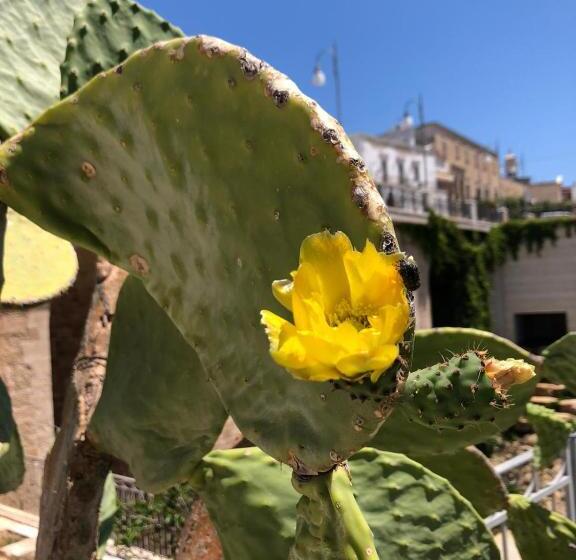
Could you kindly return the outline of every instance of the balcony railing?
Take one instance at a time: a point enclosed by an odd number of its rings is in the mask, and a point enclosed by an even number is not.
[[[430,210],[442,216],[449,218],[465,219],[473,221],[502,222],[504,217],[501,211],[489,203],[479,202],[473,199],[461,200],[450,199],[445,191],[431,191],[421,188],[378,185],[378,190],[389,208],[416,215],[426,215]]]

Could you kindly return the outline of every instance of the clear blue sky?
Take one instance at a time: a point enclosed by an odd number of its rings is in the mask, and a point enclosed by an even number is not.
[[[576,0],[570,0],[331,0],[293,0],[289,2],[254,0],[205,1],[177,0],[142,0],[143,4],[155,10],[191,35],[201,33],[214,35],[245,47],[291,77],[304,92],[318,100],[328,112],[335,113],[332,77],[323,88],[316,88],[309,83],[314,60],[318,51],[336,41],[339,46],[343,104],[343,124],[349,133],[362,131],[376,133],[386,130],[401,116],[406,101],[422,92],[427,120],[437,120],[492,148],[497,142],[503,154],[509,147],[525,158],[525,172],[539,181],[563,174],[566,182],[576,181]]]

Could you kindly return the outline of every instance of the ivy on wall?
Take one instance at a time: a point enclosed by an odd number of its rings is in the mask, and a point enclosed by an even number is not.
[[[522,247],[531,252],[539,253],[547,242],[554,244],[560,235],[572,236],[576,231],[576,217],[564,217],[549,219],[513,220],[494,227],[489,233],[469,232],[461,230],[452,222],[431,212],[427,226],[403,224],[398,227],[421,247],[430,260],[430,287],[432,306],[433,324],[439,326],[449,326],[472,327],[488,330],[490,326],[490,306],[491,272],[509,258],[517,258]]]

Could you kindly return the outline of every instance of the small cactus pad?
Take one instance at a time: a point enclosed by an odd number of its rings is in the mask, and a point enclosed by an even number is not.
[[[82,5],[84,0],[24,0],[18,1],[0,0],[0,141],[16,133],[28,124],[34,118],[58,99],[60,87],[60,65],[64,58],[67,37],[72,28],[75,11]]]
[[[32,304],[51,299],[69,288],[76,278],[78,267],[77,255],[71,244],[45,231],[11,209],[8,209],[2,266],[4,277],[4,283],[1,289],[0,302],[7,304]]]
[[[463,429],[468,423],[475,426],[485,422],[492,423],[496,421],[495,410],[508,406],[506,396],[497,392],[485,371],[485,359],[476,352],[468,352],[453,357],[446,362],[412,372],[408,376],[404,389],[403,410],[407,417],[413,421],[443,429]]]
[[[568,560],[576,557],[576,523],[556,512],[552,512],[538,504],[531,502],[522,495],[510,495],[509,500],[508,515],[509,523],[518,549],[523,560]]]
[[[486,517],[498,511],[505,509],[507,505],[507,492],[505,487],[487,458],[477,448],[470,446],[451,454],[437,455],[428,455],[412,458],[436,474],[447,479],[462,496],[469,500],[475,509],[482,517]]]
[[[291,471],[257,448],[246,448],[210,452],[205,457],[192,478],[191,484],[203,499],[218,533],[226,560],[248,560],[287,559],[296,526],[295,507],[299,497],[290,483]]]
[[[527,418],[537,434],[537,443],[534,449],[534,463],[537,468],[550,467],[555,459],[559,457],[566,447],[569,435],[576,430],[576,421],[568,421],[558,415],[555,411],[540,405],[529,403],[526,408]]]
[[[119,508],[116,492],[114,477],[113,473],[109,472],[105,482],[102,498],[100,504],[98,520],[99,524],[98,533],[98,541],[97,558],[103,558],[106,551],[107,541],[111,538],[114,526],[115,519]]]
[[[562,384],[564,384],[571,393],[576,394],[576,332],[570,332],[548,347],[543,351],[544,361],[542,371],[542,376],[550,381]]]
[[[71,96],[47,111],[25,132],[0,146],[0,199],[45,228],[90,249],[143,278],[146,287],[197,352],[207,374],[244,435],[279,460],[305,475],[328,470],[368,442],[390,409],[388,396],[396,390],[395,375],[405,375],[411,348],[410,334],[401,345],[402,358],[374,384],[357,382],[354,386],[299,382],[273,362],[259,316],[262,309],[283,313],[272,294],[271,283],[296,267],[300,245],[306,236],[326,229],[344,231],[358,249],[370,238],[378,248],[398,250],[389,216],[371,178],[339,124],[305,96],[286,78],[242,49],[216,39],[202,36],[165,42],[130,56],[121,66],[99,75]]]
[[[193,349],[189,346],[164,312],[146,291],[138,278],[128,277],[121,291],[112,330],[106,376],[102,394],[89,427],[89,436],[100,449],[127,462],[140,487],[153,492],[160,491],[186,478],[201,459],[213,446],[225,422],[227,416]]]
[[[388,560],[499,560],[499,554],[491,534],[476,511],[471,506],[448,482],[419,464],[399,454],[381,452],[367,447],[353,457],[349,464],[358,502],[373,533],[380,558]]]
[[[15,490],[22,482],[24,474],[24,463],[23,452],[17,428],[12,415],[11,401],[4,383],[0,378],[0,495]]]
[[[289,555],[289,560],[370,560],[378,558],[372,532],[365,519],[355,499],[349,474],[344,467],[337,467],[330,472],[315,476],[302,478],[295,474],[292,478],[293,487],[302,495],[297,505],[297,525],[294,544]]]
[[[484,351],[499,359],[513,358],[522,359],[536,366],[542,359],[534,355],[507,339],[496,335],[490,332],[469,328],[441,327],[440,328],[422,329],[416,331],[415,336],[412,369],[419,369],[431,366],[445,359],[455,353],[462,353],[472,350]]]
[[[508,406],[501,408],[492,408],[496,422],[469,423],[459,430],[439,430],[437,425],[428,426],[415,422],[408,422],[402,406],[397,407],[372,440],[371,445],[383,450],[405,453],[411,456],[452,453],[464,447],[481,442],[514,424],[524,411],[537,383],[538,376],[528,382],[513,386],[508,391]],[[508,340],[485,331],[474,329],[444,327],[416,331],[412,367],[415,369],[426,368],[456,353],[464,353],[470,350],[487,351],[490,356],[498,359],[517,358],[537,366],[541,360]]]
[[[67,42],[65,62],[61,66],[62,85],[61,98],[71,94],[97,74],[121,63],[133,52],[159,41],[183,36],[182,32],[152,11],[146,9],[131,0],[92,0],[87,2],[75,19],[73,28]]]

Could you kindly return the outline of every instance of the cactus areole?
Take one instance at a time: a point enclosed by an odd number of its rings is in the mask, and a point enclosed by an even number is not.
[[[269,343],[260,323],[260,312],[284,313],[271,291],[272,283],[298,267],[298,252],[304,239],[321,231],[344,232],[354,248],[368,247],[369,256],[357,252],[353,259],[374,258],[390,264],[398,257],[380,254],[400,252],[387,210],[362,162],[339,123],[298,90],[290,80],[241,48],[207,36],[169,40],[133,54],[122,64],[93,78],[74,94],[49,109],[25,130],[0,146],[0,199],[45,229],[91,249],[138,276],[196,352],[210,382],[246,437],[302,475],[325,472],[367,444],[389,413],[410,363],[413,333],[411,297],[388,265],[382,269],[391,274],[392,306],[400,306],[400,317],[383,345],[392,347],[381,354],[370,347],[366,363],[340,365],[337,370],[357,379],[309,382],[294,378],[270,356]]]

